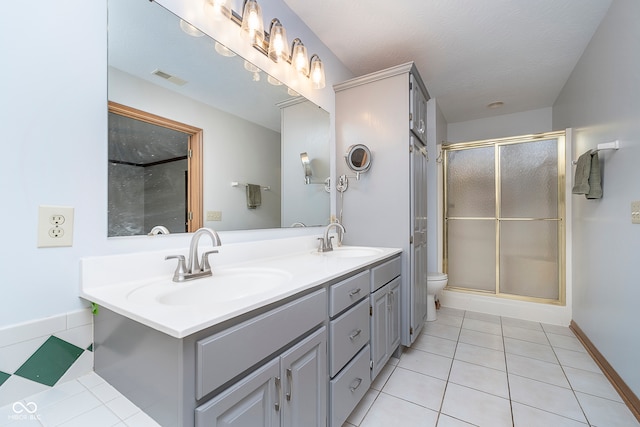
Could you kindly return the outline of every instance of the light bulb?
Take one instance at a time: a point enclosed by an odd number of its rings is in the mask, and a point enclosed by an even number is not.
[[[243,37],[248,38],[252,45],[262,45],[264,38],[264,31],[261,8],[255,0],[247,0],[244,6],[241,28],[241,33]]]
[[[319,89],[324,88],[326,84],[325,81],[325,75],[322,61],[320,59],[317,55],[313,54],[311,62],[311,67],[310,78],[312,82],[314,88]]]
[[[225,19],[229,19],[231,15],[231,10],[228,4],[228,0],[205,0],[204,4],[205,12],[211,19],[218,21]]]

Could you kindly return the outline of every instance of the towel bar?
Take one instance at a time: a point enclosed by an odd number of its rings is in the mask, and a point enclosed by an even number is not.
[[[600,151],[607,150],[618,150],[619,148],[619,142],[620,141],[616,140],[611,142],[603,143],[598,144],[596,149],[589,150],[592,154]],[[577,164],[577,160],[573,160],[571,165],[575,165]]]
[[[234,187],[242,186],[246,187],[248,185],[245,183],[237,182],[233,181],[235,182],[231,182],[231,186]],[[262,190],[265,191],[270,191],[272,187],[268,186],[261,186]]]

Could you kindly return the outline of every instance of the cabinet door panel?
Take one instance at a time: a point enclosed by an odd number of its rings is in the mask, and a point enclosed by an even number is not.
[[[413,135],[410,139],[414,148],[411,154],[411,213],[413,242],[410,251],[410,286],[408,290],[410,294],[409,298],[411,302],[410,327],[413,331],[411,342],[416,339],[425,322],[427,306],[426,302],[427,268],[427,196],[426,192],[427,162],[426,149]]]
[[[389,300],[389,308],[388,331],[389,337],[388,339],[389,347],[388,351],[390,355],[398,347],[400,343],[400,297],[401,281],[399,277],[398,277],[389,284],[389,292],[388,296]]]
[[[279,401],[275,384],[275,379],[279,374],[279,360],[275,359],[260,368],[206,403],[195,409],[195,427],[276,427],[280,425],[280,412],[276,407]]]
[[[327,361],[327,337],[326,326],[322,328],[283,354],[281,358],[281,375],[283,379],[283,427],[313,426],[322,427],[326,426],[327,375],[326,371]]]
[[[422,142],[426,143],[426,124],[427,102],[426,97],[412,75],[410,76],[411,88],[411,120],[410,125],[411,129],[414,133]]]
[[[371,358],[373,364],[371,375],[372,382],[381,370],[390,356],[388,352],[389,346],[387,326],[389,314],[388,295],[389,285],[385,285],[370,296],[370,301],[372,309],[371,322]]]

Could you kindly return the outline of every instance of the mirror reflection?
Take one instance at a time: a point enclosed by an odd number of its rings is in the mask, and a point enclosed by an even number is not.
[[[348,167],[355,172],[360,173],[368,171],[371,165],[371,154],[370,149],[366,146],[362,144],[356,144],[349,147],[348,151],[345,157]]]
[[[207,36],[194,37],[181,29],[180,19],[156,3],[145,0],[109,0],[109,101],[201,131],[201,151],[197,160],[185,159],[184,142],[179,153],[167,148],[171,133],[158,129],[148,131],[147,135],[128,140],[110,125],[109,140],[109,236],[147,234],[153,226],[165,226],[172,232],[182,232],[205,226],[221,231],[288,227],[296,225],[326,225],[329,221],[329,196],[322,186],[305,185],[304,171],[300,169],[300,152],[308,152],[315,176],[329,177],[329,118],[326,112],[281,84],[251,64],[236,56]],[[259,205],[249,210],[248,183],[260,188]],[[152,190],[148,195],[144,190],[145,185]],[[175,175],[164,174],[170,168]],[[121,174],[115,179],[115,168]],[[137,218],[130,218],[133,210]]]

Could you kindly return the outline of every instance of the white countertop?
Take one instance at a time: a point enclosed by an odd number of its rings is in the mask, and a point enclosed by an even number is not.
[[[210,257],[214,277],[217,269],[221,275],[228,271],[256,270],[261,271],[277,271],[283,273],[281,283],[272,290],[217,304],[212,300],[210,304],[200,302],[197,306],[164,304],[152,297],[144,301],[129,298],[131,294],[152,282],[163,281],[163,287],[169,290],[198,285],[199,279],[180,283],[170,282],[177,260],[164,261],[165,255],[185,254],[186,250],[148,252],[124,255],[84,258],[81,262],[82,274],[81,297],[176,338],[183,338],[191,334],[312,288],[349,273],[400,253],[401,249],[381,248],[372,255],[350,257],[326,256],[315,253],[316,237],[301,238],[223,245],[216,248],[221,252]],[[208,249],[204,245],[199,252]],[[269,255],[277,252],[278,256]]]

